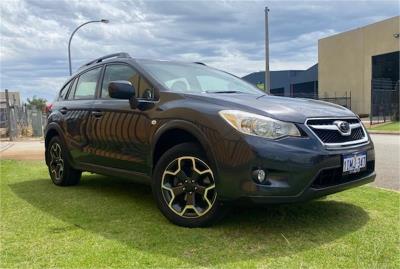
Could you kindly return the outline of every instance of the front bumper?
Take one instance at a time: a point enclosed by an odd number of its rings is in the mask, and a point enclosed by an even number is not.
[[[268,141],[262,138],[253,136],[241,136],[241,139],[235,139],[233,155],[228,159],[218,159],[218,180],[217,188],[221,201],[251,200],[256,203],[283,203],[303,201],[327,195],[372,182],[375,178],[374,168],[375,164],[374,148],[372,142],[360,146],[335,150],[329,150],[313,137],[295,138],[286,138],[275,141]],[[347,176],[342,176],[342,156],[357,152],[367,152],[367,167],[365,171]],[[251,178],[251,174],[254,169],[262,169],[266,171],[268,184],[258,184]],[[230,149],[225,147],[224,152],[225,156]],[[226,147],[231,147],[229,142],[225,142]],[[232,136],[230,140],[232,145]]]
[[[376,176],[375,172],[372,172],[367,175],[365,175],[353,180],[339,184],[322,188],[317,188],[309,187],[299,194],[295,196],[251,196],[243,197],[238,200],[249,200],[254,203],[262,204],[275,203],[284,203],[301,202],[332,194],[369,183],[374,181]]]

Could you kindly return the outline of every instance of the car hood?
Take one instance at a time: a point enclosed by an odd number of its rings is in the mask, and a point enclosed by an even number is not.
[[[208,94],[206,95],[198,95],[196,96],[202,99],[207,99],[203,101],[215,103],[224,107],[227,109],[236,109],[265,115],[280,120],[300,123],[304,123],[307,118],[326,117],[355,117],[354,113],[346,108],[335,104],[317,100],[300,98],[281,97],[268,95],[260,96],[248,94]]]

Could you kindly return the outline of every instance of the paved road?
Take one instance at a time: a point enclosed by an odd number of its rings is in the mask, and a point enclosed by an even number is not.
[[[377,177],[373,185],[385,188],[400,190],[400,135],[394,135],[372,134],[371,136],[375,146],[376,168]]]
[[[400,190],[400,135],[391,135],[373,134],[371,136],[375,144],[376,166],[377,177],[373,185],[378,187]],[[2,142],[0,149],[0,159],[34,160],[44,160],[44,141],[24,141],[22,142]]]

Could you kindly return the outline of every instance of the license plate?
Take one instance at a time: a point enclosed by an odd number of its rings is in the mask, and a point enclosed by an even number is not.
[[[360,172],[366,168],[366,152],[362,152],[362,153],[351,154],[343,156],[343,174],[348,174]]]

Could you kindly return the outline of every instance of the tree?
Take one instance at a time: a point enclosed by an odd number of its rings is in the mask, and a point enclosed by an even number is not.
[[[31,109],[34,108],[41,109],[39,110],[45,111],[46,105],[47,100],[44,98],[40,98],[34,95],[32,98],[33,99],[27,98],[27,107]]]

